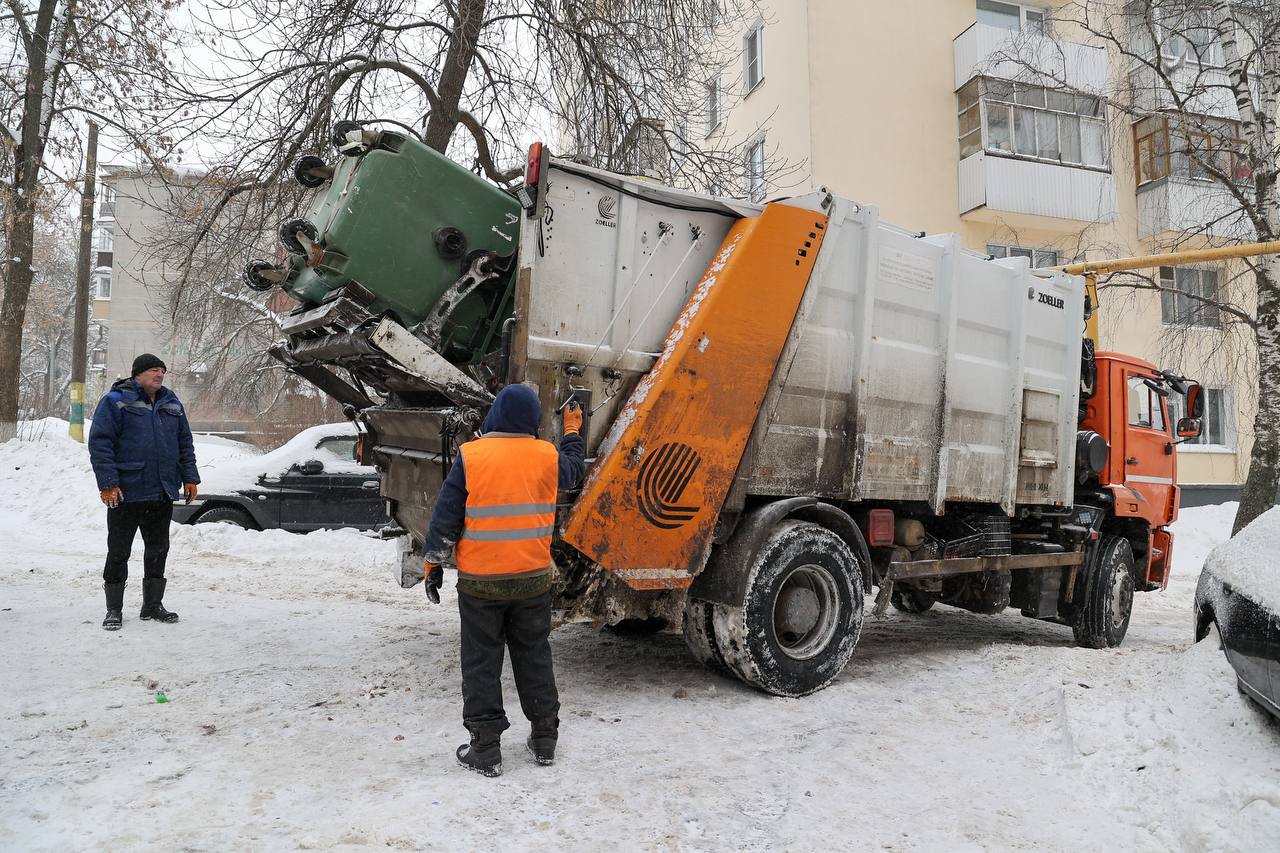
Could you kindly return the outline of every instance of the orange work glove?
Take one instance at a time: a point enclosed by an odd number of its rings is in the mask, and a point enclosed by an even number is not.
[[[100,500],[109,508],[116,508],[123,500],[123,495],[120,487],[112,487],[100,491]]]
[[[197,498],[198,492],[197,484],[193,483],[184,483],[183,488],[185,499],[185,503],[190,504]]]
[[[569,403],[562,414],[563,432],[566,435],[571,433],[576,434],[579,432],[583,422],[583,414],[580,406],[576,400]]]

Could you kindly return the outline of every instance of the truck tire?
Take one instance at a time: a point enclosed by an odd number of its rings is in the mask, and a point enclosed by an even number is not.
[[[229,506],[216,506],[205,511],[195,518],[194,524],[217,523],[234,525],[247,530],[258,530],[258,526],[250,515],[244,510]]]
[[[683,616],[683,634],[686,644],[694,658],[703,665],[722,675],[733,675],[721,655],[714,636],[714,604],[689,596],[686,600]]]
[[[1134,560],[1129,542],[1122,537],[1104,534],[1094,547],[1085,577],[1083,599],[1073,622],[1073,631],[1077,643],[1083,647],[1099,649],[1117,647],[1123,642],[1130,621],[1135,587],[1134,578]]]
[[[937,601],[936,594],[924,591],[909,589],[895,589],[891,594],[891,604],[899,612],[918,614],[929,610]]]
[[[774,695],[792,697],[807,695],[826,686],[839,675],[853,655],[862,628],[864,609],[862,571],[851,549],[838,535],[816,524],[788,519],[777,526],[755,556],[750,567],[742,607],[714,605],[713,635],[721,656],[733,672],[745,682]]]

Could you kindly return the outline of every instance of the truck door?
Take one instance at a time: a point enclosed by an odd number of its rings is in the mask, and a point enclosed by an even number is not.
[[[1157,526],[1167,523],[1171,496],[1174,486],[1174,457],[1164,398],[1147,384],[1147,380],[1156,381],[1156,377],[1140,369],[1126,366],[1123,370],[1126,395],[1123,456],[1124,490],[1117,494],[1117,514],[1140,517]]]

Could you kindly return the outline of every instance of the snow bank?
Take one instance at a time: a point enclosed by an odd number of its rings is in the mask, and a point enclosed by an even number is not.
[[[1198,579],[1206,558],[1213,549],[1228,540],[1238,507],[1236,501],[1221,504],[1190,508],[1180,510],[1178,519],[1171,528],[1174,535],[1173,575]]]
[[[1236,536],[1213,549],[1205,563],[1205,569],[1247,597],[1273,612],[1280,613],[1280,507],[1275,507],[1257,518]]]

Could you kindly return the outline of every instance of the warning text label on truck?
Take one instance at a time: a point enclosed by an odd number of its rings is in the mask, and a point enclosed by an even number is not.
[[[921,291],[930,292],[934,291],[936,274],[934,262],[928,258],[883,246],[880,250],[878,270],[878,278],[882,283],[893,284]]]

